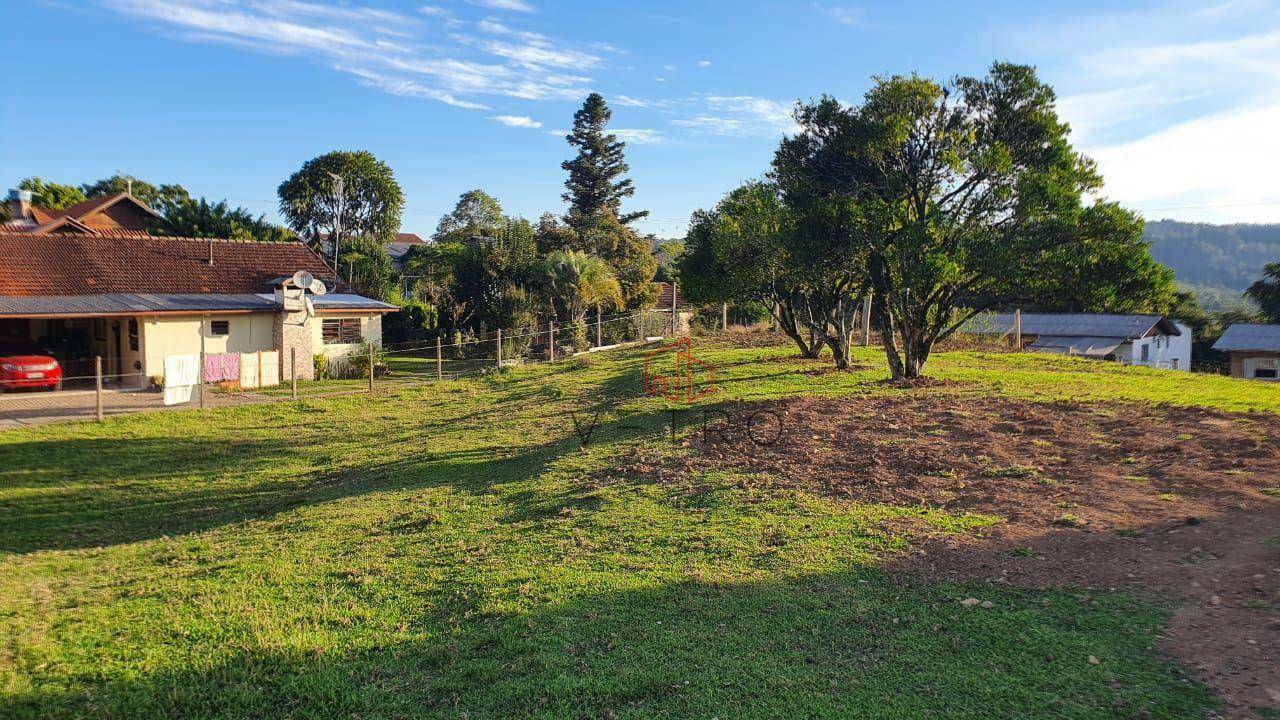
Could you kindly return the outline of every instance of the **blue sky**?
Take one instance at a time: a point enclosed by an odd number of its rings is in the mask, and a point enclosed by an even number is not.
[[[179,182],[192,191],[275,216],[275,187],[307,159],[333,149],[369,149],[392,166],[408,197],[403,229],[427,235],[463,191],[483,186],[511,213],[534,218],[544,210],[561,211],[565,130],[586,92],[601,91],[614,107],[613,128],[626,139],[637,194],[626,207],[653,212],[643,229],[664,236],[681,236],[690,211],[714,204],[726,190],[765,171],[794,101],[829,93],[852,103],[866,90],[872,75],[915,71],[935,77],[980,73],[995,59],[1034,64],[1059,93],[1061,113],[1073,124],[1076,143],[1098,160],[1109,183],[1104,194],[1142,211],[1147,218],[1280,223],[1280,189],[1273,168],[1280,156],[1280,7],[1263,0],[1115,3],[1075,2],[556,2],[552,0],[35,0],[6,7],[7,35],[1,54],[6,77],[0,111],[4,181],[11,186],[27,175],[76,184],[121,171],[156,182]]]

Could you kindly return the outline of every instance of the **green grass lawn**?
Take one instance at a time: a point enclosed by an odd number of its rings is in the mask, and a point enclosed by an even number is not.
[[[791,492],[740,489],[731,477],[699,477],[697,490],[611,470],[643,444],[681,452],[668,438],[666,403],[640,395],[640,350],[626,350],[464,380],[396,386],[383,392],[225,409],[158,413],[0,433],[0,717],[467,717],[1035,717],[1108,718],[1146,708],[1151,717],[1202,717],[1214,699],[1152,650],[1170,610],[1152,599],[1100,592],[1083,604],[1076,593],[942,585],[888,575],[876,561],[910,546],[912,536],[885,528],[903,517],[935,531],[962,532],[999,520],[909,507],[873,506]],[[859,350],[860,372],[823,374],[787,360],[787,348],[737,349],[704,341],[698,355],[716,364],[720,390],[711,403],[798,395],[925,392],[1004,394],[1035,399],[1109,398],[1242,410],[1280,410],[1280,387],[1223,378],[1115,367],[1046,356],[954,353],[932,360],[931,374],[961,383],[909,391],[884,386],[881,357]],[[583,449],[573,424],[598,414],[592,444]],[[962,607],[959,598],[991,600],[991,609]]]

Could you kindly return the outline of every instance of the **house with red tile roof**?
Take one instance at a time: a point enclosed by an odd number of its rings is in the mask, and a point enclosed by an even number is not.
[[[64,209],[52,210],[33,205],[31,193],[19,190],[10,190],[9,201],[11,219],[0,227],[5,232],[44,234],[57,234],[72,233],[109,236],[148,235],[162,218],[157,212],[128,192],[83,201]]]
[[[380,346],[382,317],[397,307],[353,293],[316,252],[302,243],[153,236],[141,227],[150,208],[126,195],[83,202],[57,216],[32,212],[36,227],[0,227],[0,339],[38,343],[60,360],[68,377],[88,373],[97,355],[115,384],[146,385],[149,378],[163,375],[165,356],[207,353],[277,351],[283,364],[291,356],[298,357],[298,378],[311,378],[316,354],[338,359],[356,350],[362,341]],[[302,270],[317,281],[301,288],[292,279]],[[283,380],[292,377],[287,365],[278,374]]]
[[[405,258],[407,254],[413,247],[426,244],[425,240],[415,233],[402,233],[396,233],[396,239],[387,244],[387,253],[397,270],[402,269]]]

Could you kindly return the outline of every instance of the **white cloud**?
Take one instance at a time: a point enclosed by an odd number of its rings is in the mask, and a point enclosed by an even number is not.
[[[865,8],[860,6],[836,4],[828,5],[813,3],[811,7],[817,12],[824,14],[841,24],[854,27],[868,27]]]
[[[649,107],[651,102],[641,99],[635,98],[625,95],[620,94],[610,99],[610,102],[616,105],[632,107]]]
[[[745,127],[743,120],[730,118],[705,115],[700,115],[689,118],[673,120],[671,124],[719,135],[732,135],[743,134]]]
[[[600,57],[539,33],[517,30],[492,19],[476,22],[477,36],[463,33],[464,23],[440,5],[422,5],[414,16],[356,3],[295,0],[99,0],[106,8],[141,19],[191,42],[214,42],[267,54],[290,54],[308,57],[355,78],[360,84],[399,96],[428,98],[466,109],[485,109],[487,105],[480,96],[498,96],[530,100],[579,99],[588,93],[592,79],[581,73],[601,66]],[[485,6],[506,9],[534,9],[522,0],[494,0]],[[442,36],[441,27],[456,31]]]
[[[1110,129],[1141,118],[1154,111],[1198,99],[1202,94],[1175,94],[1158,85],[1141,85],[1135,87],[1077,94],[1060,98],[1057,103],[1059,117],[1071,125],[1073,142],[1087,144],[1095,142]]]
[[[1280,103],[1242,110],[1234,110],[1185,122],[1129,142],[1098,148],[1091,152],[1105,178],[1104,196],[1143,210],[1148,217],[1167,216],[1168,211],[1198,211],[1192,214],[1209,219],[1243,221],[1275,221],[1280,215],[1280,191],[1274,181],[1274,158],[1280,158]]]
[[[526,13],[531,13],[536,11],[535,7],[524,0],[469,0],[473,4],[479,6],[502,10]]]
[[[531,41],[521,44],[516,44],[499,41],[487,41],[480,44],[484,49],[491,54],[508,59],[528,68],[548,67],[589,69],[599,64],[599,58],[584,52],[553,47],[550,43],[539,41]]]
[[[1073,126],[1073,141],[1097,161],[1106,181],[1104,196],[1143,211],[1149,217],[1177,217],[1190,220],[1243,221],[1280,220],[1280,192],[1269,177],[1263,158],[1280,157],[1274,129],[1280,119],[1280,30],[1280,13],[1274,4],[1253,0],[1237,0],[1208,7],[1191,3],[1170,3],[1103,15],[1083,16],[1052,31],[1018,33],[1063,43],[1049,49],[1068,60],[1046,74],[1072,90],[1059,101],[1059,115]],[[1133,27],[1143,27],[1142,39],[1134,39]]]
[[[511,127],[532,128],[534,129],[542,127],[542,123],[534,120],[527,116],[498,115],[487,118]]]
[[[627,129],[610,129],[609,132],[615,135],[621,140],[630,144],[658,144],[664,141],[664,136],[659,130],[647,129],[625,128]]]
[[[702,59],[697,62],[698,67],[705,68],[712,66],[712,60]]]

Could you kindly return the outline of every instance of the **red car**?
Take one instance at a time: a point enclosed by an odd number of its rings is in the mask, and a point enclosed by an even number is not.
[[[0,390],[9,390],[31,388],[41,388],[52,390],[61,388],[63,377],[62,369],[58,361],[35,343],[19,341],[0,341]]]

